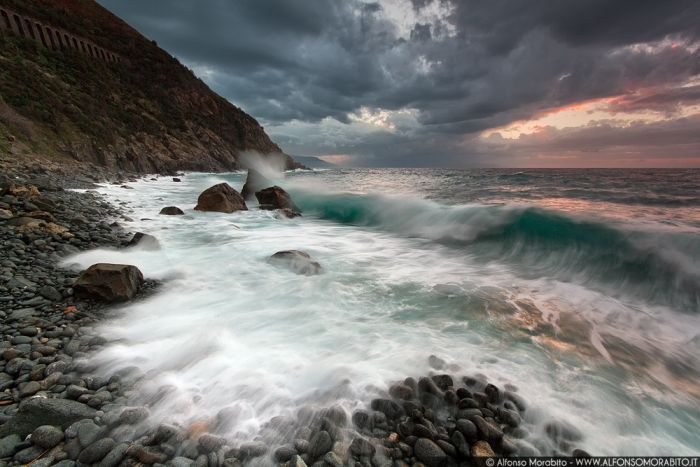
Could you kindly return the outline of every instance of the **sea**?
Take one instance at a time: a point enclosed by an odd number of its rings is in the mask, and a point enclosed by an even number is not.
[[[83,268],[97,262],[133,263],[148,277],[163,281],[157,293],[114,309],[97,331],[110,342],[88,361],[103,375],[135,368],[142,378],[129,403],[149,405],[152,420],[189,426],[228,414],[225,436],[241,441],[255,438],[260,429],[276,417],[294,417],[302,407],[339,405],[349,412],[366,407],[396,381],[436,373],[478,377],[516,391],[527,403],[518,445],[525,453],[566,454],[546,436],[545,427],[553,420],[573,425],[583,436],[575,445],[595,455],[700,455],[700,170],[321,169],[273,175],[302,211],[304,216],[286,220],[249,202],[249,210],[228,214],[193,211],[199,192],[223,181],[240,191],[246,173],[186,173],[178,184],[169,177],[147,177],[127,184],[130,189],[104,184],[97,189],[107,200],[123,208],[128,220],[118,220],[127,229],[155,235],[161,248],[96,249],[66,259],[66,267]],[[293,249],[305,251],[322,265],[322,275],[303,276],[267,261],[274,252]],[[184,216],[158,215],[162,206],[180,206]]]

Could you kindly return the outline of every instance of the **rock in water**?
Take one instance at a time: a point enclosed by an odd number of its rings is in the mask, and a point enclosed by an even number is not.
[[[220,183],[209,188],[199,195],[197,204],[194,209],[200,211],[208,211],[230,213],[240,210],[248,210],[243,198],[236,190],[226,183]]]
[[[265,187],[273,185],[270,180],[255,169],[249,169],[247,176],[246,181],[242,189],[241,194],[244,199],[252,199],[256,192],[264,188]]]
[[[157,239],[154,236],[140,232],[137,232],[129,242],[128,245],[130,247],[138,246],[144,249],[153,250],[159,250],[160,246]]]
[[[99,299],[109,302],[114,302],[130,300],[134,297],[144,279],[140,270],[136,267],[131,265],[99,263],[89,267],[76,281],[73,287],[76,296],[80,298],[90,298]]]
[[[311,258],[308,254],[302,251],[294,250],[289,250],[287,251],[280,251],[271,256],[269,260],[272,263],[283,265],[297,274],[306,275],[315,275],[321,273],[322,269],[321,265],[316,261]]]
[[[45,425],[57,426],[65,430],[69,425],[81,419],[94,417],[96,410],[80,402],[64,399],[52,399],[33,397],[22,402],[16,414],[0,427],[0,438],[15,433],[23,437],[29,434],[39,427]]]
[[[296,213],[300,212],[299,208],[294,204],[287,192],[278,186],[271,186],[273,187],[266,188],[255,193],[255,195],[260,205],[261,209],[271,210],[280,209],[288,209]]]
[[[419,438],[414,445],[414,452],[416,457],[425,464],[430,467],[438,467],[444,465],[447,459],[447,457],[445,453],[439,446],[429,439],[425,438]]]
[[[170,206],[162,208],[159,214],[164,215],[184,215],[184,212],[179,208],[175,206]]]

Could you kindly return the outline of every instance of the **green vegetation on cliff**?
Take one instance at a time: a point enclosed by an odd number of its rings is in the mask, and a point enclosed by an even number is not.
[[[34,152],[60,157],[69,157],[110,167],[143,172],[183,170],[224,170],[238,167],[238,157],[241,151],[252,150],[264,153],[281,152],[265,133],[256,120],[215,93],[178,61],[92,0],[6,0],[2,3],[17,12],[69,31],[123,57],[123,63],[110,63],[73,50],[53,51],[34,41],[3,32],[0,36],[0,136],[3,142],[0,150],[7,150],[8,140],[14,138]]]

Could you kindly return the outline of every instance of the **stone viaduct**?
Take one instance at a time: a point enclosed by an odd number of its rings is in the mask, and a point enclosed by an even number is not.
[[[63,29],[48,25],[36,19],[19,14],[0,5],[0,31],[12,33],[35,41],[52,50],[63,50],[72,49],[85,54],[93,58],[111,62],[120,63],[124,60],[118,55],[97,45],[93,42],[71,33]]]

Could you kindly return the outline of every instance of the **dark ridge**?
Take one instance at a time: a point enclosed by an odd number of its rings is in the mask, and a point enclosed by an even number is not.
[[[0,38],[0,151],[21,155],[30,154],[88,162],[114,169],[137,172],[173,172],[179,170],[221,171],[242,168],[238,158],[242,151],[256,151],[264,154],[283,153],[255,119],[211,90],[179,61],[92,0],[2,0],[2,8],[33,19],[53,31],[65,31],[85,41],[87,49],[45,46],[40,40],[3,30]],[[121,60],[117,62],[96,58],[94,45],[117,55]],[[287,168],[301,167],[285,154]]]

